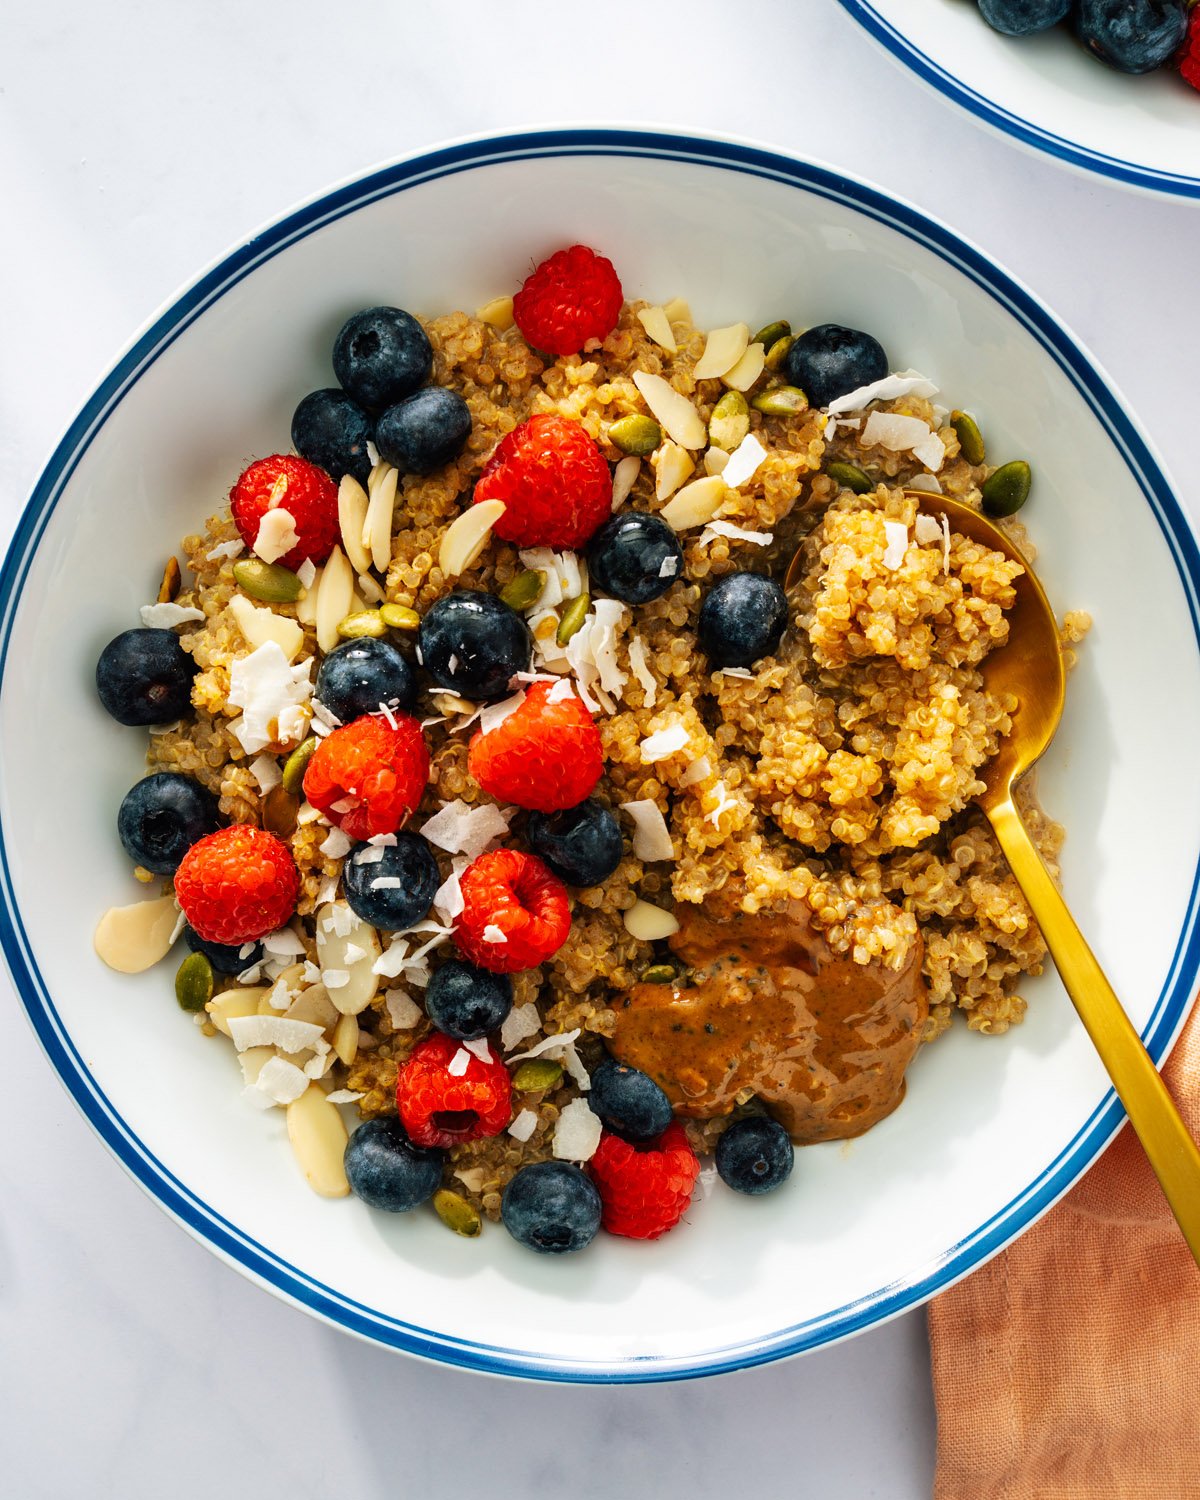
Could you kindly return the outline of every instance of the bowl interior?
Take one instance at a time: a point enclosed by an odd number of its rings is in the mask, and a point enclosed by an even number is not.
[[[1117,1124],[1103,1073],[1052,974],[1028,984],[1028,1022],[1000,1040],[954,1031],[917,1059],[902,1108],[860,1141],[805,1150],[788,1189],[758,1202],[718,1189],[694,1204],[687,1225],[654,1247],[602,1237],[587,1254],[559,1261],[528,1255],[496,1228],[474,1243],[450,1236],[430,1213],[393,1218],[312,1196],[293,1168],[281,1112],[262,1115],[243,1100],[232,1048],[201,1037],[171,997],[172,962],[136,979],[111,974],[92,954],[91,932],[102,909],[139,896],[114,832],[117,804],[142,767],[143,738],[105,718],[90,686],[97,651],[152,598],[166,557],[213,512],[248,459],[287,447],[290,411],[304,392],[329,382],[328,347],[343,317],[364,304],[388,300],[426,313],[473,307],[513,287],[542,253],[579,239],[612,256],[630,297],[688,297],[700,323],[841,320],[875,332],[898,367],[917,366],[978,417],[995,458],[1028,456],[1038,477],[1027,515],[1052,600],[1094,612],[1059,737],[1042,771],[1043,802],[1070,830],[1063,861],[1065,892],[1132,1015],[1160,1052],[1181,1021],[1195,956],[1190,951],[1200,827],[1200,783],[1179,776],[1177,746],[1200,734],[1200,666],[1188,573],[1194,546],[1159,474],[1116,404],[1045,316],[945,232],[839,177],[742,148],[584,135],[547,144],[477,145],[388,171],[320,202],[239,251],[165,314],[105,383],[48,470],[7,563],[0,718],[6,952],[38,1031],[72,1092],[123,1161],[185,1224],[243,1269],[317,1313],[387,1343],[486,1368],[570,1378],[651,1378],[727,1367],[835,1339],[925,1296],[1010,1238],[1076,1176]]]

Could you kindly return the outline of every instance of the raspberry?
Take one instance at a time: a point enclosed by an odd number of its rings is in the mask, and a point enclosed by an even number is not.
[[[611,514],[612,480],[608,465],[596,444],[579,424],[550,413],[532,416],[506,436],[495,449],[474,489],[474,503],[498,498],[507,506],[492,529],[498,536],[521,547],[547,546],[573,550],[580,549]]]
[[[558,951],[569,933],[571,922],[567,890],[537,857],[506,848],[479,855],[462,874],[460,886],[465,908],[456,920],[455,941],[462,954],[477,966],[500,974],[535,967]],[[503,941],[486,938],[487,929],[496,929],[505,936]]]
[[[526,341],[535,348],[559,356],[579,353],[591,339],[604,340],[617,324],[623,300],[622,288],[611,261],[580,244],[553,254],[533,271],[513,300],[513,316]]]
[[[1200,7],[1195,7],[1189,12],[1187,33],[1182,47],[1177,57],[1180,72],[1185,81],[1195,89],[1200,90]]]
[[[657,1140],[645,1146],[634,1145],[605,1130],[588,1167],[600,1193],[602,1204],[602,1226],[611,1233],[637,1239],[656,1239],[677,1224],[689,1202],[699,1171],[699,1162],[681,1125],[674,1120]]]
[[[299,541],[290,551],[278,559],[280,564],[293,570],[307,560],[323,564],[339,539],[338,489],[330,477],[313,464],[299,457],[276,455],[255,461],[243,473],[229,493],[233,518],[247,547],[253,549],[262,519],[269,509],[283,508],[291,515]]]
[[[307,800],[351,837],[358,840],[398,831],[419,804],[429,777],[429,755],[418,720],[406,715],[394,713],[395,727],[376,715],[364,716],[334,730],[320,742],[305,771],[303,787]]]
[[[189,848],[175,874],[175,894],[190,926],[205,941],[226,945],[254,942],[284,925],[294,913],[299,889],[299,874],[288,847],[272,833],[246,825],[233,825],[204,836]]]
[[[461,1042],[436,1031],[415,1048],[397,1075],[396,1096],[400,1118],[413,1144],[422,1147],[449,1147],[464,1141],[495,1136],[505,1129],[512,1119],[510,1075],[502,1060],[492,1053],[486,1061],[464,1048]],[[450,1071],[450,1063],[461,1053],[468,1059],[462,1073]]]
[[[475,732],[468,753],[468,770],[481,788],[498,800],[513,803],[522,808],[548,813],[575,807],[589,796],[603,773],[603,754],[601,736],[586,708],[574,693],[554,701],[550,696],[559,686],[538,681],[530,687],[523,703],[498,726],[486,733]]]

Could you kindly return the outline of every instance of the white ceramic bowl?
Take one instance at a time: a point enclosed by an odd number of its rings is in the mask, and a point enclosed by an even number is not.
[[[883,49],[932,89],[966,110],[972,117],[1029,148],[1112,181],[1184,198],[1200,198],[1200,96],[1169,67],[1138,78],[1121,74],[1092,58],[1062,26],[1028,38],[1009,38],[993,30],[982,19],[973,0],[839,0],[843,7]]]
[[[577,239],[603,247],[632,296],[688,296],[701,323],[842,320],[877,333],[897,365],[921,368],[978,415],[994,455],[1030,457],[1038,479],[1028,513],[1053,599],[1095,612],[1061,733],[1043,774],[1045,805],[1069,825],[1065,890],[1156,1058],[1180,1029],[1195,977],[1200,781],[1180,777],[1177,747],[1200,739],[1195,543],[1146,440],[1093,362],[1032,295],[945,228],[864,183],[747,145],[635,132],[579,130],[453,145],[338,188],[268,228],[199,278],[132,345],[81,412],[38,482],[0,577],[0,936],[16,985],[53,1067],[113,1154],[182,1225],[246,1274],[316,1315],[380,1343],[479,1369],[577,1381],[648,1380],[730,1369],[828,1343],[913,1305],[974,1267],[1032,1222],[1086,1168],[1119,1125],[1119,1108],[1055,978],[1030,982],[1027,1024],[998,1041],[955,1030],[916,1060],[904,1106],[860,1141],[805,1150],[786,1190],[756,1201],[720,1189],[694,1207],[685,1226],[654,1246],[603,1237],[585,1254],[560,1260],[532,1256],[495,1228],[477,1242],[451,1237],[429,1212],[394,1218],[311,1195],[294,1168],[279,1111],[265,1117],[244,1103],[231,1050],[202,1040],[172,999],[170,962],[132,980],[107,971],[92,954],[91,933],[100,910],[138,895],[115,834],[115,809],[142,766],[144,738],[105,717],[91,689],[95,655],[151,595],[165,557],[218,503],[246,460],[286,445],[291,410],[301,394],[328,381],[331,337],[349,311],[385,299],[428,312],[476,305],[516,285],[533,258]]]

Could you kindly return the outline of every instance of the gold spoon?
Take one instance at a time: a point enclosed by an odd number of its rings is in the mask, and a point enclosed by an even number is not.
[[[981,668],[985,686],[994,695],[1013,694],[1017,701],[1010,732],[991,761],[979,773],[986,786],[977,799],[1036,918],[1064,985],[1106,1069],[1193,1254],[1200,1265],[1200,1150],[1189,1134],[1164,1083],[1049,874],[1015,807],[1014,786],[1047,749],[1059,724],[1065,695],[1065,671],[1056,617],[1031,566],[1008,537],[988,517],[945,496],[909,490],[923,511],[935,518],[945,514],[953,530],[1020,563],[1025,571],[1014,582],[1016,601],[1010,613],[1007,645],[986,656]],[[789,566],[786,583],[789,588],[798,580],[803,566],[799,552]]]

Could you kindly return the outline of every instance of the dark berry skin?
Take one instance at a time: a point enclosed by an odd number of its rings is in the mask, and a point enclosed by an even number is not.
[[[612,812],[595,799],[589,799],[573,808],[550,814],[531,812],[526,826],[526,840],[531,851],[544,861],[554,874],[569,885],[585,887],[598,885],[614,873],[623,856],[623,842],[618,822]]]
[[[398,1119],[390,1116],[372,1119],[358,1126],[348,1141],[343,1158],[346,1176],[353,1193],[371,1208],[388,1212],[406,1212],[428,1201],[440,1186],[446,1155],[441,1149],[416,1147],[409,1139]]]
[[[314,691],[318,701],[344,725],[363,715],[381,712],[381,704],[408,709],[415,703],[417,688],[415,673],[400,651],[387,641],[366,637],[348,641],[336,647],[325,656],[319,668]]]
[[[173,874],[191,845],[221,825],[217,798],[196,780],[174,772],[163,772],[147,776],[133,786],[124,798],[118,814],[118,833],[125,850],[134,863],[156,874]]]
[[[110,641],[101,654],[96,667],[96,687],[103,706],[114,719],[128,727],[171,723],[185,715],[191,708],[190,693],[197,665],[183,649],[173,630],[154,628],[135,628],[123,632]]]
[[[1159,67],[1169,60],[1182,44],[1188,29],[1187,8],[1182,0],[1081,0],[1076,23],[1079,36],[1092,53],[1118,71],[1129,74],[1141,74]]]
[[[508,975],[488,972],[460,959],[450,959],[433,973],[424,996],[426,1012],[435,1026],[449,1036],[466,1041],[485,1036],[502,1026],[512,1007],[512,984]]]
[[[501,1218],[507,1230],[520,1243],[540,1254],[559,1254],[585,1249],[600,1228],[601,1200],[594,1183],[577,1165],[554,1160],[522,1167],[505,1188],[501,1203]]]
[[[592,1110],[612,1132],[633,1143],[650,1141],[661,1135],[671,1123],[673,1114],[669,1100],[660,1086],[646,1074],[607,1056],[592,1073],[588,1101]]]
[[[183,933],[184,942],[190,951],[204,954],[215,971],[222,974],[236,975],[262,961],[264,951],[261,943],[254,943],[246,957],[241,957],[241,949],[247,945],[226,945],[203,939],[189,926],[185,926]]]
[[[333,350],[333,368],[340,385],[360,406],[373,410],[387,407],[416,391],[429,377],[432,367],[432,348],[424,329],[412,315],[398,308],[380,306],[362,310],[348,319],[337,335]]]
[[[592,584],[602,593],[632,605],[644,604],[663,595],[683,574],[683,555],[677,536],[668,524],[655,515],[627,510],[611,518],[594,535],[588,544],[586,555]]]
[[[336,481],[348,473],[365,486],[372,468],[366,447],[373,434],[373,424],[367,412],[340,389],[328,388],[312,392],[301,401],[294,412],[291,425],[291,441],[301,456],[322,469]]]
[[[455,459],[461,452],[471,431],[472,421],[469,408],[457,393],[441,387],[428,387],[387,408],[378,418],[375,440],[380,455],[404,474],[428,475]]]
[[[376,858],[380,851],[371,845],[358,845],[345,861],[342,872],[346,901],[363,921],[380,930],[397,931],[407,929],[427,916],[441,879],[435,859],[428,843],[416,833],[398,833],[396,845],[382,847],[382,858]],[[401,885],[375,888],[374,882],[380,879],[400,879]]]
[[[773,1119],[763,1116],[751,1116],[735,1122],[726,1128],[718,1140],[715,1157],[718,1174],[729,1187],[743,1194],[757,1195],[769,1192],[780,1186],[790,1175],[794,1162],[793,1144],[783,1127]]]
[[[700,609],[698,624],[699,641],[712,667],[748,667],[776,651],[788,622],[787,598],[778,584],[765,576],[748,572],[736,572],[724,576],[706,595]]]
[[[497,700],[508,695],[513,674],[529,670],[532,654],[532,638],[524,619],[494,595],[483,591],[459,590],[437,601],[422,618],[418,635],[419,658],[427,672],[439,686],[473,700]]]
[[[867,333],[835,324],[826,324],[810,329],[795,339],[788,352],[785,365],[788,381],[806,392],[812,407],[825,407],[839,397],[883,378],[889,373],[887,355],[877,340]]]
[[[1008,36],[1021,36],[1043,31],[1063,20],[1070,12],[1074,0],[979,0],[979,8],[984,20],[994,29]]]

